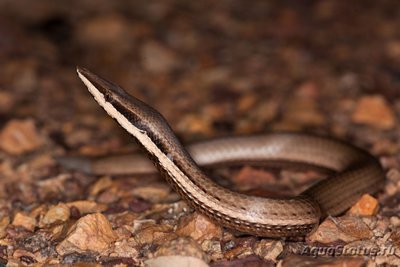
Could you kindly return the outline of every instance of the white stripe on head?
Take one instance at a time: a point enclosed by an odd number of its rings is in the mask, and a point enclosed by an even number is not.
[[[178,167],[173,161],[173,157],[167,153],[167,155],[162,152],[150,138],[147,134],[147,132],[140,129],[135,126],[120,112],[109,102],[107,102],[104,96],[89,80],[78,69],[77,72],[79,77],[87,87],[89,91],[100,106],[102,106],[106,112],[120,124],[125,130],[131,134],[145,147],[148,152],[156,157],[163,168],[169,175],[180,188],[190,188],[197,187]],[[218,203],[219,201],[207,194],[201,190],[192,190],[192,202],[202,198],[202,202],[212,209],[217,210],[220,205],[224,205],[223,202]],[[240,218],[246,215],[241,212],[242,211],[232,210],[230,211],[234,213],[234,218]],[[267,223],[257,216],[253,218],[255,223]]]
[[[147,132],[140,129],[136,127],[121,113],[110,103],[105,100],[104,94],[99,91],[78,69],[77,71],[78,75],[100,106],[102,106],[105,110],[112,118],[116,119],[119,124],[127,131],[135,137],[146,149],[149,153],[155,156],[163,167],[169,174],[176,183],[181,184],[181,186],[187,187],[189,185],[184,185],[189,183],[193,184],[180,169],[176,166],[172,160],[172,156],[164,154],[155,144],[150,138],[147,134]]]

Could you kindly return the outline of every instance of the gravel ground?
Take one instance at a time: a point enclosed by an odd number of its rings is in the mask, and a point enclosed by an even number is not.
[[[400,266],[400,126],[400,3],[396,1],[229,1],[106,1],[70,1],[62,6],[57,1],[6,1],[0,1],[0,223],[0,263],[8,266],[76,264],[134,266],[181,266],[188,263],[194,266],[390,266]],[[134,153],[138,148],[130,137],[95,103],[76,75],[76,66],[82,66],[121,85],[131,93],[158,109],[168,120],[184,144],[217,136],[262,133],[272,131],[299,131],[332,136],[360,146],[379,158],[388,176],[384,188],[377,196],[364,195],[344,216],[326,218],[312,235],[296,240],[278,240],[242,235],[221,227],[188,207],[170,188],[159,175],[93,175],[64,168],[53,158],[65,155],[96,157]],[[239,166],[206,170],[221,184],[237,191],[261,196],[296,194],[322,175],[314,170],[303,171]]]

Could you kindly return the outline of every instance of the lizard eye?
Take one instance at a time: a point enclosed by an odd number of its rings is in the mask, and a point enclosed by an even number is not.
[[[112,98],[110,94],[109,93],[105,93],[104,96],[105,101],[107,102],[111,102],[112,100]]]

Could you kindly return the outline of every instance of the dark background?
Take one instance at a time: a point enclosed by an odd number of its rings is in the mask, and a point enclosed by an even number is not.
[[[54,204],[90,199],[105,205],[105,214],[116,230],[122,230],[131,220],[120,223],[114,215],[127,211],[139,216],[141,212],[151,210],[156,204],[178,199],[159,176],[146,180],[139,176],[110,178],[105,190],[93,196],[89,194],[98,177],[64,169],[54,160],[54,156],[65,155],[101,156],[131,152],[136,149],[131,138],[96,104],[76,74],[76,66],[82,66],[122,86],[132,94],[153,106],[163,114],[184,143],[216,136],[263,133],[271,131],[300,131],[327,135],[348,141],[366,149],[379,158],[385,170],[391,172],[384,191],[376,197],[381,205],[376,225],[383,234],[373,242],[386,242],[382,236],[392,230],[394,243],[400,249],[400,231],[394,231],[399,224],[400,190],[400,128],[398,123],[400,112],[400,1],[336,1],[332,0],[254,1],[186,1],[182,0],[146,1],[75,0],[71,1],[37,0],[0,0],[0,220],[0,241],[6,238],[10,245],[0,245],[0,265],[10,259],[17,263],[34,263],[40,253],[42,260],[57,259],[62,263],[98,262],[97,254],[58,255],[55,248],[66,236],[53,239],[51,228],[33,225],[33,230],[22,230],[11,221],[18,212],[33,216],[30,212],[40,205],[43,214]],[[244,168],[246,175],[234,175],[238,170],[221,170],[228,177],[233,177],[227,184],[236,189],[260,195],[277,191],[269,185],[271,181],[287,183],[282,192],[287,193],[292,189],[301,192],[304,185],[317,175],[280,171],[281,180],[277,179],[277,172],[255,171]],[[254,237],[241,238],[228,234],[225,241],[218,237],[215,241],[221,245],[221,256],[205,251],[216,266],[242,266],[243,262],[218,265],[218,261],[240,258],[266,240]],[[128,255],[125,259],[135,262],[146,260],[159,244],[152,243],[141,247],[129,243],[137,252],[137,259]],[[285,259],[283,266],[294,266],[306,259],[302,257],[286,257],[288,249],[286,245],[280,257]],[[249,262],[255,261],[254,266],[274,266],[275,262],[253,255]],[[76,214],[63,223],[67,230],[80,217],[79,208]],[[29,141],[26,147],[12,147],[20,135]],[[179,222],[171,220],[171,229],[162,234],[172,239],[176,237],[173,229]],[[323,262],[324,258],[305,258],[316,264]],[[131,193],[143,187],[147,195]],[[170,214],[156,213],[161,221]],[[364,258],[356,258],[361,266],[368,261]],[[398,258],[393,256],[391,263],[398,264]],[[240,248],[249,249],[241,254]]]
[[[365,94],[379,94],[399,109],[400,53],[400,9],[397,1],[302,1],[70,1],[66,4],[56,1],[0,1],[0,25],[1,89],[11,93],[12,107],[2,107],[2,118],[33,116],[41,123],[58,127],[61,120],[79,120],[86,112],[91,113],[98,109],[76,77],[75,66],[83,66],[122,85],[133,94],[155,106],[166,116],[180,135],[198,134],[204,136],[221,134],[262,132],[272,129],[310,129],[330,133],[337,127],[348,127],[346,108],[352,110],[355,98]],[[311,105],[311,115],[301,116],[302,107]],[[341,135],[353,135],[345,129],[336,131]],[[291,107],[291,102],[303,102],[302,98],[309,98],[305,102]]]

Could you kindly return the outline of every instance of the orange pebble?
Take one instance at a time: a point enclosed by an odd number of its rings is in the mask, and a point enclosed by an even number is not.
[[[377,199],[368,194],[364,194],[359,200],[357,203],[352,206],[349,212],[349,214],[359,215],[366,216],[374,215],[377,213],[378,209],[378,203]]]

